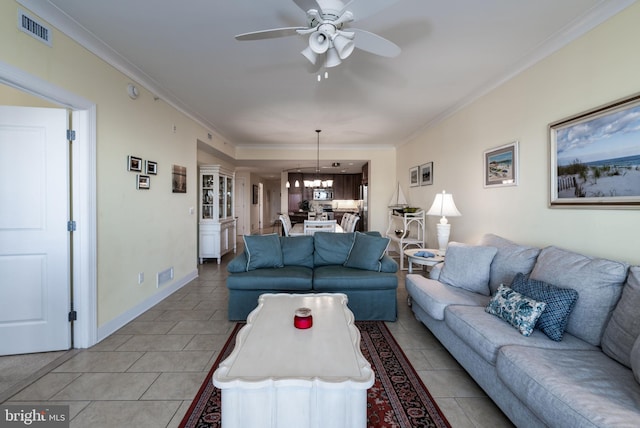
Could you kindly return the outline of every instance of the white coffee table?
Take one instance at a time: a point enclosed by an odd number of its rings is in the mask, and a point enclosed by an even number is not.
[[[444,256],[438,255],[439,250],[435,249],[412,248],[404,251],[404,253],[408,259],[408,273],[411,274],[412,272],[412,265],[415,264],[425,266],[434,266],[439,263],[444,261]],[[422,251],[426,251],[434,254],[436,256],[428,258],[424,257],[416,256],[416,252],[417,253]]]
[[[226,428],[267,427],[323,428],[328,427],[367,427],[367,389],[374,384],[374,374],[369,363],[360,352],[360,333],[354,324],[354,315],[347,307],[346,294],[320,294],[265,294],[260,297],[258,307],[248,316],[247,323],[238,333],[234,350],[220,365],[213,374],[213,384],[221,390],[222,426]],[[312,308],[313,326],[305,330],[296,329],[293,324],[294,312],[299,307]]]

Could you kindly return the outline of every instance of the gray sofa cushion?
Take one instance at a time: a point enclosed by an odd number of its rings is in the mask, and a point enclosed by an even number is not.
[[[438,281],[432,280],[416,274],[407,274],[405,284],[408,293],[417,305],[427,312],[431,317],[437,320],[443,320],[445,308],[450,305],[454,304],[458,305],[481,306],[485,306],[488,302],[490,298],[486,296],[459,288],[446,285]]]
[[[491,263],[497,251],[495,247],[474,246],[451,242],[447,249],[445,261],[439,279],[443,283],[458,287],[485,295],[490,295],[489,285],[490,269]]]
[[[497,361],[498,376],[516,396],[549,426],[582,428],[587,427],[637,427],[640,420],[640,385],[634,380],[630,370],[611,359],[599,351],[549,350],[518,346],[506,346],[501,349]]]
[[[594,350],[599,349],[575,337],[567,334],[562,342],[556,342],[551,340],[539,330],[534,330],[530,337],[524,336],[508,324],[499,318],[485,312],[484,307],[474,306],[464,306],[450,305],[445,310],[445,323],[468,345],[484,359],[491,364],[495,365],[499,349],[506,345],[518,345],[551,349],[571,349]]]
[[[492,294],[495,292],[500,284],[510,285],[517,273],[530,274],[535,264],[537,258],[541,250],[535,247],[519,245],[514,242],[493,234],[485,234],[480,241],[480,245],[485,246],[489,246],[497,248],[497,252],[491,264],[489,285]]]
[[[530,278],[546,282],[564,288],[571,288],[579,292],[579,297],[569,318],[566,331],[594,345],[600,345],[601,338],[612,311],[619,299],[627,273],[628,265],[619,262],[596,258],[592,258],[576,253],[551,246],[543,249],[538,257]]]
[[[636,381],[640,383],[640,337],[638,337],[635,342],[630,355],[630,359],[631,365]]]
[[[602,349],[606,354],[628,367],[631,367],[630,354],[633,346],[640,333],[640,266],[634,266],[630,268],[626,283],[623,289],[621,298],[613,312],[610,320],[605,330],[602,340]]]

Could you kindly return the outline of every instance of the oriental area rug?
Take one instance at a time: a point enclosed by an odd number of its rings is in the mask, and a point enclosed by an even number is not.
[[[414,369],[384,323],[376,321],[355,321],[361,333],[361,352],[371,365],[375,374],[375,383],[367,392],[367,426],[370,428],[451,427]],[[212,375],[216,368],[232,352],[237,332],[245,324],[239,323],[234,329],[191,405],[180,425],[181,428],[208,428],[221,426],[221,391],[212,385]]]

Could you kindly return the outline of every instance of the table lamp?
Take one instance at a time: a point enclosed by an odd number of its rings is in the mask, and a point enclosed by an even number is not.
[[[441,216],[440,222],[437,225],[437,235],[440,255],[444,255],[449,239],[451,226],[446,217],[461,216],[461,214],[456,207],[452,195],[447,193],[443,189],[442,193],[436,194],[433,204],[427,213],[430,216]]]

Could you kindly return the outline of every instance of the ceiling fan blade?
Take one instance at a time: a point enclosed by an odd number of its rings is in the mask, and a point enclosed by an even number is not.
[[[285,28],[272,29],[252,32],[240,34],[235,36],[235,39],[240,41],[255,40],[268,39],[273,38],[284,37],[298,34],[297,31],[300,30],[306,30],[308,27],[283,27]]]
[[[304,12],[306,12],[311,9],[321,10],[321,8],[319,4],[318,4],[316,0],[293,0],[296,5],[301,8]]]
[[[370,32],[363,30],[351,28],[348,30],[355,33],[354,42],[356,48],[381,56],[388,57],[395,57],[401,53],[401,48],[394,43],[382,37]]]
[[[353,13],[353,21],[361,20],[376,13],[397,2],[399,0],[350,0],[344,7],[340,15],[348,10]]]

